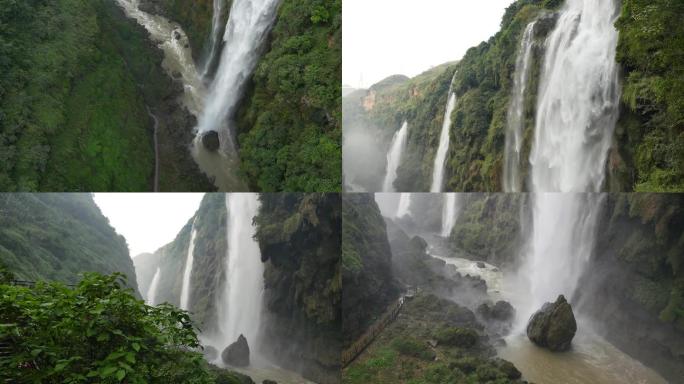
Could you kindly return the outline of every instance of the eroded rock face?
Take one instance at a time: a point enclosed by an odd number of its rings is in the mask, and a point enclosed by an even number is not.
[[[233,366],[240,367],[244,367],[249,365],[250,361],[250,352],[248,344],[246,338],[241,334],[236,341],[225,348],[221,355],[223,361],[227,364]]]
[[[570,348],[571,342],[577,330],[577,324],[571,306],[561,294],[554,303],[545,303],[542,308],[533,315],[530,320],[527,327],[527,334],[529,339],[536,344],[552,351],[566,351]]]
[[[211,131],[205,132],[202,136],[202,143],[204,147],[208,150],[213,152],[218,150],[220,148],[220,144],[219,135],[217,131]]]

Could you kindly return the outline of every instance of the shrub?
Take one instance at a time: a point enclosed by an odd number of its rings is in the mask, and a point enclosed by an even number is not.
[[[396,337],[391,343],[392,348],[399,352],[400,354],[408,356],[417,358],[428,361],[434,360],[435,354],[426,344],[414,338],[408,337]]]

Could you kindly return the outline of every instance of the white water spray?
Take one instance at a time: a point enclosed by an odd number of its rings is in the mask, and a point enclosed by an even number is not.
[[[537,109],[535,136],[531,157],[533,190],[541,192],[600,191],[604,178],[606,160],[618,114],[619,90],[618,67],[615,59],[618,33],[614,25],[617,16],[616,7],[613,0],[568,0],[563,8],[555,29],[547,40],[544,66],[542,72]]]
[[[513,88],[510,102],[507,114],[507,127],[504,158],[504,172],[503,187],[505,192],[522,192],[522,187],[519,172],[521,158],[522,136],[524,122],[525,108],[525,96],[530,69],[530,62],[532,51],[534,26],[536,22],[531,22],[525,29],[518,53],[516,63]]]
[[[146,296],[148,305],[153,306],[157,304],[156,299],[157,301],[157,294],[160,277],[160,267],[158,267],[154,275]]]
[[[387,155],[387,162],[386,175],[383,184],[382,192],[395,192],[393,184],[397,176],[397,171],[401,161],[401,157],[406,145],[407,140],[408,124],[405,120],[399,131],[395,132],[390,147],[390,149]]]
[[[446,156],[448,152],[450,141],[451,116],[457,101],[456,94],[451,90],[455,76],[455,74],[450,86],[448,100],[443,121],[438,149],[435,158],[432,177],[432,184],[429,192],[441,192],[443,187],[444,181],[443,182],[446,162]]]
[[[409,193],[401,193],[395,217],[397,218],[401,218],[407,215],[410,215],[410,204],[411,194]]]
[[[214,80],[211,85],[204,109],[199,117],[198,130],[201,133],[212,130],[220,132],[224,123],[233,116],[237,104],[242,96],[243,88],[255,68],[260,55],[261,48],[276,17],[276,12],[279,0],[234,0],[232,4],[229,17],[223,39],[225,43],[221,55],[220,63]],[[233,133],[229,126],[227,138],[230,140],[228,149],[234,150]]]
[[[180,308],[184,310],[189,310],[189,304],[190,290],[192,269],[194,260],[194,250],[196,233],[193,220],[193,224],[191,230],[191,234],[184,271],[183,278],[180,303]]]
[[[617,35],[614,25],[617,7],[612,0],[568,0],[563,9],[555,29],[548,39],[538,106],[535,146],[532,155],[532,185],[536,193],[533,197],[532,234],[529,244],[530,249],[526,264],[532,307],[527,311],[528,315],[546,301],[552,301],[562,293],[571,300],[593,249],[601,203],[600,195],[571,193],[554,194],[544,192],[590,192],[599,190],[603,182],[606,157],[616,120],[619,89],[615,58]]]
[[[240,334],[244,335],[252,351],[257,350],[256,346],[262,305],[262,297],[264,289],[263,278],[264,267],[261,258],[259,245],[254,238],[255,228],[252,221],[258,212],[259,204],[257,194],[239,193],[227,194],[226,201],[228,213],[227,236],[228,248],[226,256],[224,287],[217,304],[220,335],[217,348],[221,351],[236,340]]]
[[[202,73],[202,77],[206,78],[218,51],[220,46],[219,39],[219,35],[221,28],[221,17],[223,10],[225,0],[213,0],[213,6],[212,29],[209,39],[209,45],[210,49],[209,54],[203,65]]]
[[[444,237],[448,237],[451,233],[456,222],[458,212],[457,201],[457,193],[445,193],[441,195],[443,195],[442,220],[442,230],[441,235]]]

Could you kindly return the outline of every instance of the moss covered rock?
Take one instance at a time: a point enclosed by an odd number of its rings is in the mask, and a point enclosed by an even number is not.
[[[527,334],[530,340],[539,346],[547,348],[553,351],[566,351],[570,348],[571,342],[577,330],[577,326],[571,306],[566,300],[564,296],[560,295],[554,303],[545,303],[542,308],[533,315],[528,324],[527,329]]]

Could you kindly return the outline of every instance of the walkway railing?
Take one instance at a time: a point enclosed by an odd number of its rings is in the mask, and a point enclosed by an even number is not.
[[[410,291],[403,295],[392,305],[386,311],[374,324],[369,327],[364,334],[360,337],[348,348],[342,352],[342,359],[341,364],[343,369],[346,367],[352,362],[366,349],[381,332],[397,318],[399,313],[403,306],[406,299],[410,299],[414,296],[415,292],[410,290]]]

